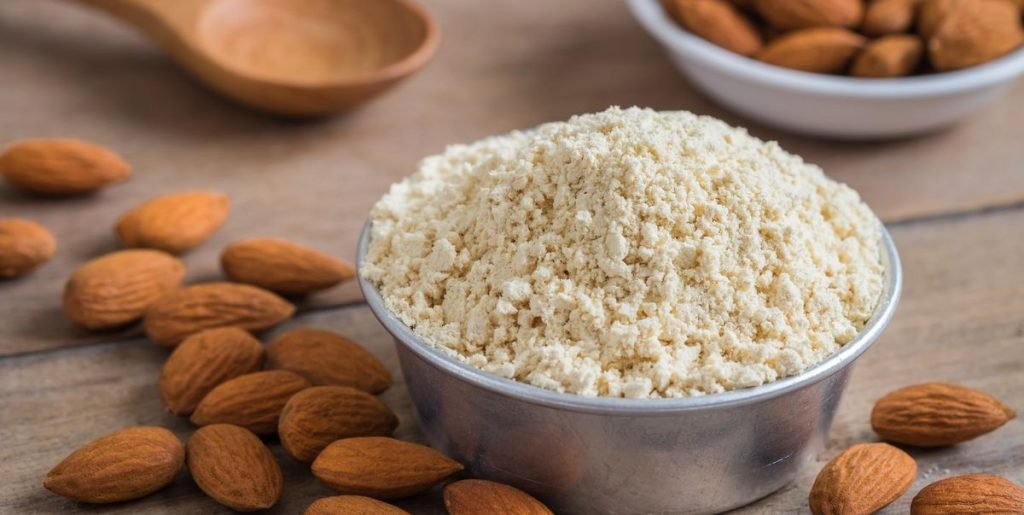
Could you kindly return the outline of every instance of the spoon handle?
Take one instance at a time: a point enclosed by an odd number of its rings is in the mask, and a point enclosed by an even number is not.
[[[123,21],[140,29],[161,44],[172,49],[176,46],[194,39],[200,13],[209,0],[77,0],[78,2],[106,12]]]

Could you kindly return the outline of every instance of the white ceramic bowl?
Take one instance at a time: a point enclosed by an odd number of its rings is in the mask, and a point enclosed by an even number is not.
[[[906,136],[943,128],[974,112],[1007,91],[1024,71],[1024,49],[1020,49],[992,62],[959,71],[896,79],[863,79],[801,72],[770,65],[732,53],[682,29],[664,11],[657,0],[627,0],[639,23],[664,46],[673,64],[703,92],[733,110],[769,125],[814,136],[854,139],[870,139]]]

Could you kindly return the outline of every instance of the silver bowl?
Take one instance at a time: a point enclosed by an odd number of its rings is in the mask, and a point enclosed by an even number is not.
[[[898,255],[888,232],[882,227],[886,284],[875,312],[860,334],[834,355],[801,374],[761,386],[699,397],[643,400],[591,397],[560,393],[493,375],[451,358],[424,341],[387,309],[375,286],[359,276],[359,283],[370,309],[395,340],[402,371],[422,429],[431,445],[463,463],[473,476],[511,484],[539,497],[557,513],[602,514],[665,513],[716,513],[748,504],[785,486],[796,477],[801,466],[823,448],[852,364],[877,339],[892,317],[901,291],[902,276]],[[358,248],[357,267],[363,266],[370,232],[368,223],[363,229]]]

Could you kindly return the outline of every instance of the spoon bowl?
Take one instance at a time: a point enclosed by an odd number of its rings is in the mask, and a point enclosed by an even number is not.
[[[320,116],[348,110],[375,96],[418,70],[430,59],[438,43],[439,31],[433,17],[412,0],[92,0],[79,1],[100,8],[141,29],[159,43],[183,66],[205,84],[224,95],[253,108],[281,115],[304,117]]]

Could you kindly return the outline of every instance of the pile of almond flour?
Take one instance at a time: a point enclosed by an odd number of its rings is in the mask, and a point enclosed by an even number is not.
[[[372,235],[363,275],[378,287],[389,309],[429,343],[483,370],[549,389],[585,395],[638,398],[700,395],[762,384],[796,374],[828,357],[857,334],[874,310],[882,289],[879,222],[854,191],[825,177],[818,167],[715,119],[686,113],[612,108],[606,111],[446,149],[445,153],[425,159],[416,174],[394,186],[372,211]]]

